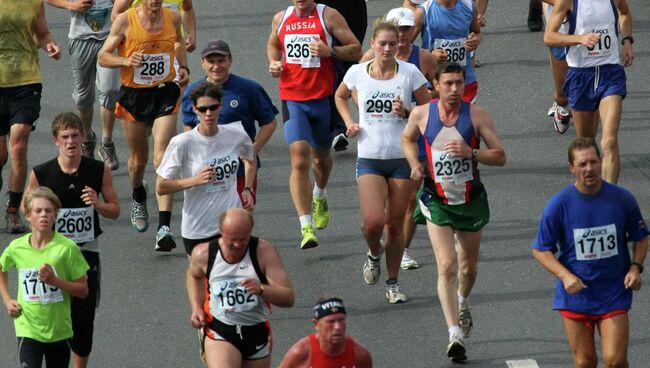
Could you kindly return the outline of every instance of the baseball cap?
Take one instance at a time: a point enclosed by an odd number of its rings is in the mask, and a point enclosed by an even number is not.
[[[209,41],[205,48],[201,52],[201,58],[204,58],[210,55],[214,54],[218,54],[227,56],[231,56],[231,51],[229,45],[225,41],[218,39],[214,39]]]
[[[412,10],[405,8],[401,7],[392,9],[388,12],[386,16],[386,20],[392,20],[397,21],[397,26],[415,26],[415,18],[414,13]]]
[[[420,5],[424,3],[427,0],[408,0],[412,3],[416,5]]]

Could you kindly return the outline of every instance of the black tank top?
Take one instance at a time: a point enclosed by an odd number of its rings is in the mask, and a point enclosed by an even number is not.
[[[63,172],[60,167],[56,158],[34,167],[33,171],[40,185],[48,187],[58,196],[61,201],[63,208],[75,208],[88,207],[81,199],[82,191],[85,186],[90,186],[99,196],[101,192],[104,169],[104,162],[84,157],[82,157],[80,165],[75,174],[68,174]],[[94,235],[96,239],[102,232],[99,222],[99,217],[97,211],[93,209],[94,215]],[[86,243],[77,243],[81,247]]]

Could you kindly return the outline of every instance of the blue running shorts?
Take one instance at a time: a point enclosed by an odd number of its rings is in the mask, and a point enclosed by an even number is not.
[[[302,140],[308,141],[313,149],[330,151],[332,139],[330,133],[330,126],[331,106],[329,96],[324,98],[304,101],[282,101],[282,107],[284,122],[284,133],[287,144]]]
[[[565,95],[567,96],[570,107],[578,111],[593,111],[597,110],[601,100],[608,96],[615,95],[626,96],[626,78],[624,67],[618,64],[608,64],[600,66],[584,68],[578,68],[570,67],[567,74],[563,89]]]

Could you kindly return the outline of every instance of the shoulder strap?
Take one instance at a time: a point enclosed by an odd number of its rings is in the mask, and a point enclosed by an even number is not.
[[[215,261],[216,257],[219,252],[219,246],[218,242],[221,237],[221,234],[218,234],[217,237],[208,244],[209,248],[208,262],[206,270],[206,278],[209,279],[211,271]]]
[[[267,278],[262,271],[259,265],[257,253],[259,242],[259,238],[257,237],[251,236],[249,243],[249,252],[252,263],[256,273],[262,284],[268,284]]]

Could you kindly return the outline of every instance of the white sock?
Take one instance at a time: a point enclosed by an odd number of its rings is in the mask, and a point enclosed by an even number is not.
[[[319,188],[315,182],[313,192],[313,196],[316,198],[325,198],[326,196],[326,189],[324,188]]]
[[[457,292],[459,306],[462,306],[460,307],[467,305],[469,302],[469,297],[465,298],[462,296],[461,295],[459,291],[458,294]]]
[[[461,334],[460,327],[456,325],[452,325],[448,330],[450,339],[456,337],[460,337]]]
[[[299,216],[299,220],[300,222],[301,228],[306,225],[308,224],[311,225],[313,224],[311,214],[306,214],[308,215],[303,215]]]

